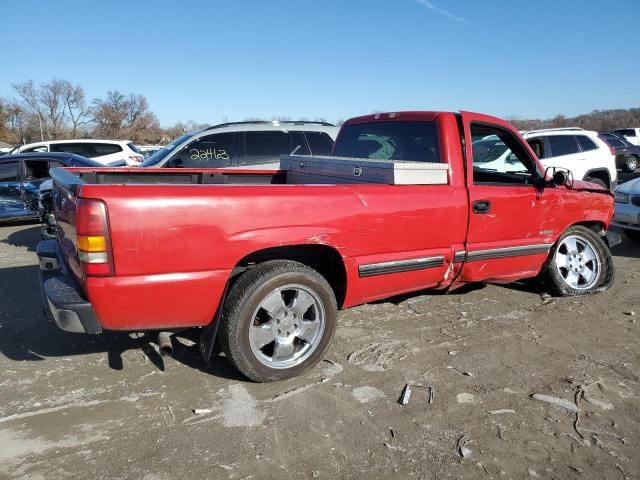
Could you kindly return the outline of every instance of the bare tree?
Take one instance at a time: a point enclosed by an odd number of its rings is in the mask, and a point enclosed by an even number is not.
[[[149,107],[147,99],[141,95],[130,94],[127,98],[127,113],[126,126],[130,138],[135,141],[144,139],[145,135],[155,130],[159,130],[159,123],[155,114],[149,111]]]
[[[93,106],[92,111],[93,120],[96,125],[96,133],[109,138],[116,138],[120,137],[125,126],[125,123],[129,114],[128,102],[124,95],[117,91],[108,91],[106,99],[94,99],[92,103]]]
[[[48,127],[47,132],[49,139],[55,139],[59,137],[63,129],[66,116],[66,106],[64,102],[64,92],[68,82],[66,81],[53,78],[50,83],[42,85],[39,94],[41,104],[41,108],[44,113],[46,123]]]
[[[65,107],[71,123],[71,135],[73,138],[77,137],[79,127],[88,124],[90,120],[89,116],[90,112],[85,98],[84,89],[79,85],[74,85],[70,82],[66,80],[63,80],[63,89],[62,93],[63,101]]]
[[[12,85],[15,91],[25,104],[28,109],[37,117],[39,124],[41,141],[43,141],[45,132],[50,139],[50,137],[44,117],[43,110],[40,103],[40,96],[37,88],[32,79],[25,82]]]

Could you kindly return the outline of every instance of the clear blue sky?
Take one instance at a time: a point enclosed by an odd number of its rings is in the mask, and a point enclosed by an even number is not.
[[[338,119],[371,112],[416,109],[471,110],[503,116],[550,117],[560,113],[572,115],[599,109],[640,107],[640,0],[536,0],[250,0],[172,1],[0,0],[0,35],[1,55],[0,96],[12,97],[12,84],[32,78],[37,84],[58,76],[83,85],[89,98],[104,96],[109,89],[144,94],[163,125],[189,119],[203,123],[277,116]]]

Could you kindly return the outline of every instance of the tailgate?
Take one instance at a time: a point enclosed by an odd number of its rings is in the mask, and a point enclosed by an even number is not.
[[[62,168],[55,168],[51,170],[51,174],[53,181],[53,204],[54,212],[58,226],[58,242],[61,252],[66,263],[76,279],[81,282],[83,275],[81,267],[79,262],[76,241],[76,213],[77,195],[84,181],[77,176]]]

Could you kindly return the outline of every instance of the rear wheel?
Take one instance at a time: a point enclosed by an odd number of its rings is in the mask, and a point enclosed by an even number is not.
[[[624,232],[627,237],[634,241],[639,242],[640,242],[640,231],[636,230],[626,229],[624,229]]]
[[[632,155],[629,155],[623,159],[623,170],[626,172],[633,172],[637,169],[638,165],[638,158]]]
[[[585,180],[588,182],[590,182],[596,184],[605,188],[609,188],[609,187],[606,182],[602,179],[597,177],[589,177]]]
[[[573,296],[593,293],[611,285],[613,277],[613,264],[610,252],[600,237],[594,232],[583,226],[572,226],[565,231],[556,244],[541,273],[543,284],[553,293],[563,296]]]
[[[221,343],[226,355],[238,370],[251,380],[262,382],[285,379],[298,375],[314,365],[322,358],[328,347],[335,328],[337,313],[337,306],[334,293],[325,278],[316,271],[302,264],[291,261],[269,261],[254,267],[242,275],[230,290],[223,309],[221,329]]]

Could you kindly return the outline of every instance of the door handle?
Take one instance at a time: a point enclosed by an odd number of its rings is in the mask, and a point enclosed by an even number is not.
[[[473,202],[473,212],[479,214],[485,214],[490,212],[491,208],[491,202],[487,200],[478,200]]]

